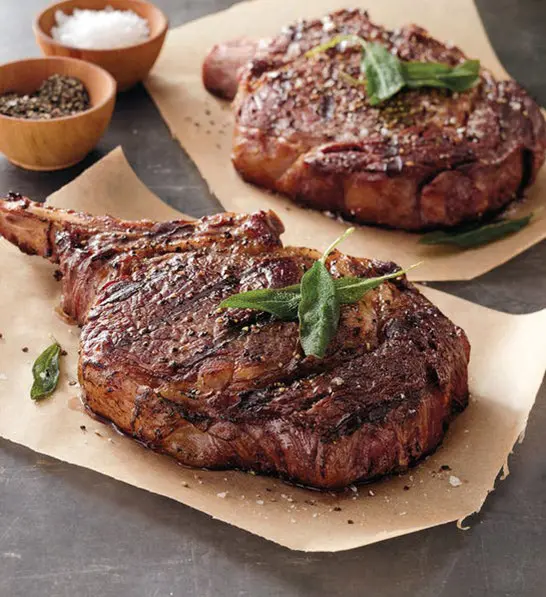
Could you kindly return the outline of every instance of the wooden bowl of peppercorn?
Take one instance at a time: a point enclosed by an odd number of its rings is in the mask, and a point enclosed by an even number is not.
[[[0,150],[13,164],[29,170],[48,171],[62,169],[78,163],[94,148],[109,125],[114,107],[116,95],[116,82],[110,74],[94,64],[72,58],[49,57],[23,60],[0,65]]]

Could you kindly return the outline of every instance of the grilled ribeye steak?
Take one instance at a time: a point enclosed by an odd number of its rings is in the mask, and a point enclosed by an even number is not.
[[[452,417],[467,405],[469,344],[465,335],[403,277],[367,293],[359,303],[343,306],[339,330],[324,359],[302,356],[297,322],[282,322],[265,313],[248,310],[218,310],[219,303],[234,293],[261,287],[282,287],[296,283],[319,255],[310,249],[283,247],[278,237],[284,228],[274,212],[261,212],[249,215],[220,214],[195,221],[129,222],[43,207],[24,198],[0,201],[0,234],[29,254],[39,254],[58,264],[62,274],[64,310],[82,326],[79,377],[87,407],[152,448],[170,454],[186,465],[214,468],[237,468],[278,475],[304,485],[333,489],[405,469],[438,446]],[[333,275],[369,277],[397,271],[396,264],[350,257],[335,251],[326,263]]]
[[[361,47],[342,45],[308,59],[304,53],[340,34],[352,34],[385,45],[403,61],[442,62],[453,66],[466,60],[462,51],[431,38],[426,31],[413,25],[392,32],[372,23],[364,11],[343,9],[320,20],[299,21],[271,40],[253,44],[247,40],[217,45],[204,61],[203,80],[209,91],[227,98],[238,88],[234,103],[235,123],[232,158],[234,166],[245,180],[279,192],[317,209],[334,211],[356,221],[413,230],[452,226],[497,212],[523,191],[534,179],[545,158],[546,128],[539,107],[515,81],[497,82],[488,70],[482,70],[479,85],[463,93],[427,88],[403,91],[375,108],[368,103],[364,87],[348,84],[339,73],[360,77]]]

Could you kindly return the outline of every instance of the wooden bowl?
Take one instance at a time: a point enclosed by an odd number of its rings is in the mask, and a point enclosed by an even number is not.
[[[34,23],[34,32],[38,44],[45,55],[52,55],[72,57],[95,63],[111,73],[116,80],[120,91],[126,90],[145,78],[151,69],[159,54],[165,38],[168,27],[168,21],[164,13],[152,4],[143,0],[63,0],[52,5],[39,14]],[[134,45],[121,48],[95,50],[89,49],[81,49],[62,45],[54,40],[51,36],[51,30],[55,23],[55,12],[60,9],[66,14],[72,14],[75,8],[101,10],[108,6],[118,10],[131,10],[148,21],[151,36],[145,41]]]
[[[81,80],[89,92],[91,108],[75,115],[55,118],[48,120],[34,120],[0,115],[0,152],[4,153],[9,161],[25,169],[47,171],[62,169],[75,164],[82,160],[95,146],[110,122],[115,102],[116,92],[116,82],[110,74],[96,65],[83,61],[70,58],[49,57],[23,60],[0,65],[0,94],[12,91],[22,94],[35,92],[44,80],[54,74],[72,76]]]

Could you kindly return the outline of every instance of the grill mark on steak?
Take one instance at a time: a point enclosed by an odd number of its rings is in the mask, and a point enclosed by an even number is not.
[[[279,392],[290,392],[301,387],[301,385],[328,374],[340,367],[350,370],[356,360],[374,356],[361,349],[352,354],[337,355],[338,359],[330,359],[322,363],[321,370],[303,371],[291,376],[282,376],[272,385],[252,391],[243,392],[239,394],[240,401],[232,406],[230,410],[242,409],[248,413],[264,415],[264,408],[280,397]],[[358,421],[360,426],[365,423],[373,423],[380,419],[398,402],[411,406],[411,401],[406,393],[402,393],[398,398],[390,403],[387,408],[384,404],[380,407],[366,407],[343,418],[335,427],[333,431],[326,432],[328,437],[337,437],[354,432],[356,425],[347,423]],[[395,339],[409,329],[418,327],[421,323],[421,319],[410,313],[405,321],[395,326],[389,326],[383,330],[384,340]],[[329,391],[316,394],[303,400],[302,404],[294,407],[296,411],[305,411],[322,400],[335,399],[335,393],[330,387]],[[431,364],[426,364],[426,378],[430,385],[440,386],[440,379],[438,374]],[[427,347],[416,344],[419,351],[423,352],[428,348],[437,351],[437,341],[430,339]],[[434,370],[435,379],[431,380],[430,370]],[[331,386],[332,382],[328,381],[327,385]]]
[[[196,277],[190,272],[187,276],[187,283],[176,287],[177,294],[185,298],[167,302],[164,309],[153,313],[153,318],[147,320],[147,328],[154,330],[171,323],[187,313],[202,308],[195,303],[211,300],[211,295],[216,295],[217,302],[234,292],[239,291],[238,279],[247,287],[261,286],[259,278],[264,278],[264,266],[269,264],[267,258],[253,262],[251,266],[239,271],[238,278],[230,271],[235,270],[237,264],[228,260],[224,268],[228,270],[221,278],[203,286],[196,292],[191,291]],[[192,348],[194,356],[172,367],[174,373],[179,374],[192,369],[197,365],[229,348],[231,342],[239,339],[246,334],[242,328],[252,325],[257,330],[259,326],[265,324],[263,316],[256,312],[251,312],[236,320],[230,319],[229,328],[225,333],[214,338],[213,345],[199,344]],[[155,272],[152,278],[146,278],[139,282],[119,282],[127,287],[116,291],[100,302],[101,306],[117,303],[130,299],[137,291],[150,291],[170,274],[171,264],[167,263],[170,269]],[[131,341],[130,336],[119,340],[116,344],[119,348],[123,344],[130,345]],[[88,320],[95,319],[104,315],[102,311],[90,313]],[[297,282],[302,271],[296,268],[297,278],[288,278],[288,284]],[[109,285],[108,293],[114,288]]]
[[[234,98],[235,122],[232,158],[234,166],[245,181],[276,191],[312,208],[336,212],[349,220],[411,230],[449,227],[494,215],[533,182],[546,153],[546,126],[540,108],[515,81],[498,81],[484,68],[478,86],[459,94],[433,88],[405,89],[378,107],[369,106],[363,86],[353,87],[339,77],[339,72],[360,76],[361,48],[339,46],[307,59],[304,52],[340,34],[356,34],[367,40],[381,43],[401,59],[457,65],[467,58],[461,50],[433,39],[424,29],[411,25],[392,32],[372,23],[364,10],[339,10],[321,19],[299,22],[284,29],[279,35],[256,46],[253,59],[237,71],[222,96]],[[215,79],[230,69],[230,43],[217,45],[204,62],[204,84],[214,94],[222,87]],[[519,159],[532,165],[530,169],[513,167]]]
[[[116,291],[110,295],[103,301],[102,305],[107,305],[113,303],[119,303],[126,300],[132,296],[142,288],[148,282],[144,281],[139,282],[135,282],[128,284],[130,285],[124,284],[120,290]]]
[[[0,201],[0,233],[29,252],[50,257],[61,269],[65,309],[82,325],[79,377],[87,408],[155,450],[167,453],[185,464],[198,467],[250,469],[320,488],[334,488],[403,470],[437,447],[451,418],[468,402],[467,367],[470,349],[466,337],[405,279],[385,283],[355,304],[343,306],[338,332],[323,360],[302,356],[297,323],[279,321],[269,315],[247,310],[216,311],[221,300],[230,292],[265,286],[280,287],[295,283],[319,254],[303,248],[283,248],[278,237],[283,227],[273,213],[241,215],[224,214],[181,225],[126,222],[45,208],[25,200]],[[335,251],[326,263],[333,276],[371,277],[395,271],[395,264],[348,257]],[[172,252],[173,242],[181,247],[181,253]]]
[[[233,293],[240,291],[238,280],[242,281],[245,288],[259,287],[260,278],[264,278],[264,267],[267,263],[266,259],[254,263],[249,267],[239,272],[238,277],[228,271],[221,278],[203,286],[196,292],[192,292],[193,276],[189,273],[187,284],[177,288],[178,294],[183,294],[185,290],[189,290],[190,294],[186,294],[183,301],[179,299],[176,304],[169,300],[167,308],[159,312],[157,317],[149,321],[149,327],[156,328],[197,308],[196,303],[212,299],[211,295],[220,300]],[[145,289],[150,290],[153,286],[169,275],[169,271],[164,272],[158,271],[154,277],[135,282],[120,282],[124,287],[103,299],[101,305],[121,302],[130,299],[137,291]],[[234,333],[230,334],[231,340],[241,335],[241,329],[246,326],[259,323],[259,315],[254,311],[250,316],[246,314],[240,321],[230,320],[232,331],[236,326],[238,335]],[[230,341],[226,338],[216,338],[222,342],[216,346],[215,351],[219,350]],[[228,262],[227,269],[235,271],[236,264],[232,265]],[[210,350],[205,354],[209,356],[214,354],[214,350]],[[299,276],[288,282],[295,283],[299,280]],[[97,318],[98,314],[93,314],[89,317]],[[109,285],[108,292],[113,288]],[[163,316],[164,311],[168,313]],[[300,269],[299,274],[303,273]]]

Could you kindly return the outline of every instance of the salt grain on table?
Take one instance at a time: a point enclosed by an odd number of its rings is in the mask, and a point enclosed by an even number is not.
[[[452,475],[449,478],[449,482],[451,486],[456,487],[460,486],[462,485],[462,481],[457,477]]]
[[[126,47],[146,41],[150,35],[148,21],[131,10],[115,10],[108,5],[104,10],[75,9],[72,14],[67,15],[61,9],[55,12],[56,26],[52,27],[51,34],[54,40],[66,46],[84,49],[110,49]]]

